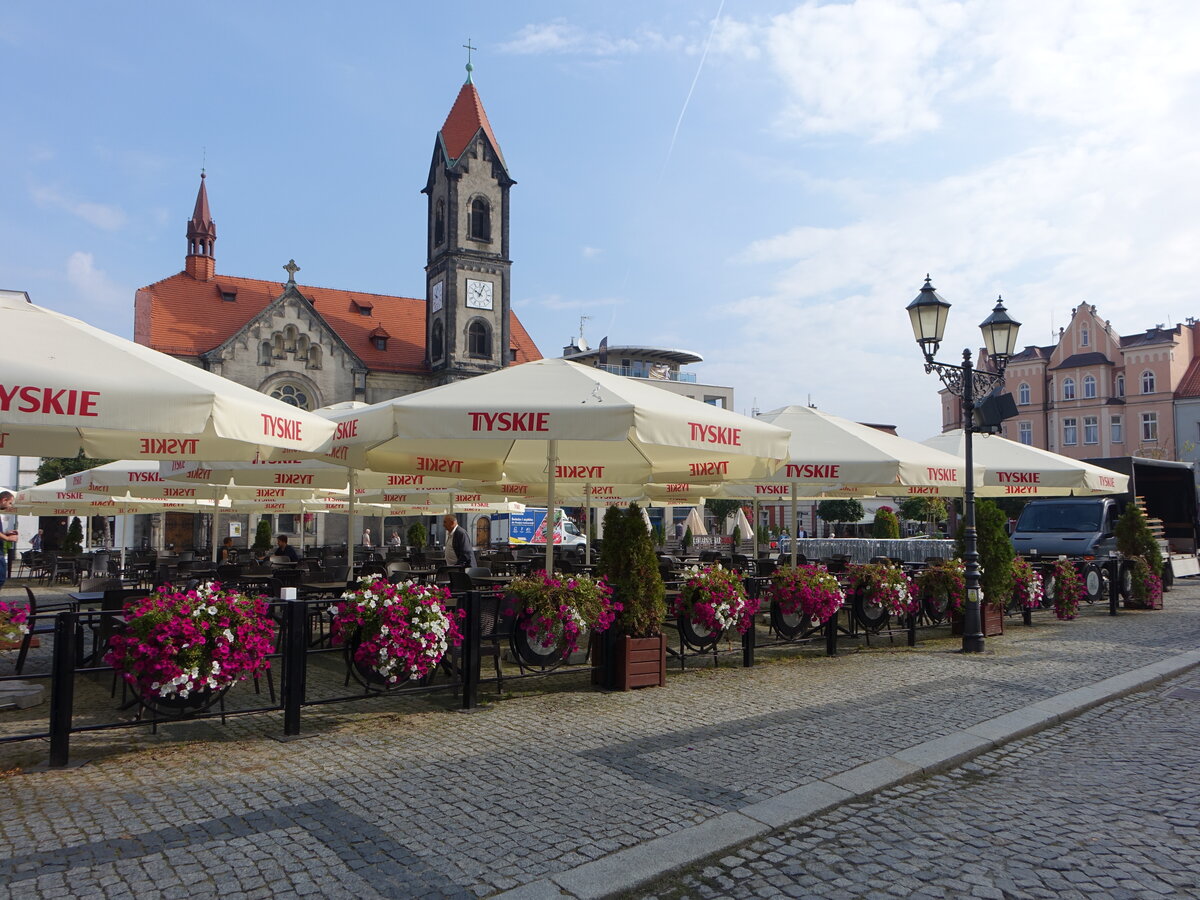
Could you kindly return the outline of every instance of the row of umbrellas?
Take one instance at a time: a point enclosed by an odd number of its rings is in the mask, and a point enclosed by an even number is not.
[[[180,499],[176,484],[192,482],[209,502],[254,503],[260,487],[281,491],[272,500],[355,510],[356,503],[379,501],[384,508],[430,508],[430,497],[467,493],[479,504],[532,501],[545,506],[613,497],[694,503],[704,495],[776,501],[803,497],[962,493],[964,477],[959,434],[942,435],[923,445],[810,408],[791,405],[754,419],[675,395],[647,384],[559,359],[546,359],[378,403],[309,414],[202,370],[34,305],[22,293],[0,292],[5,332],[23,336],[0,361],[1,452],[14,454],[114,456],[130,460],[162,460],[156,480],[122,462],[107,473],[83,474],[73,488],[89,493],[106,489],[113,503],[135,504],[135,485],[152,485],[150,497],[162,503]],[[1110,493],[1125,490],[1124,476],[998,438],[981,438],[975,445],[978,494]],[[347,491],[343,499],[312,493],[317,488]],[[122,474],[127,492],[116,496]]]

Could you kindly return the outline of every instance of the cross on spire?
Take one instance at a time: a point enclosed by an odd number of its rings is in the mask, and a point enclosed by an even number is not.
[[[467,77],[467,83],[472,83],[472,79],[473,65],[471,61],[471,52],[479,49],[471,44],[471,40],[469,37],[466,44],[462,45],[463,48],[468,50],[468,60],[466,65]]]
[[[290,259],[288,263],[282,267],[289,275],[287,284],[291,285],[295,285],[295,273],[301,270],[299,266],[295,263],[294,259]]]

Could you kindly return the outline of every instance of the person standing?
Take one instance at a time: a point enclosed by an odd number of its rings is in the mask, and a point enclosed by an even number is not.
[[[445,552],[445,561],[447,566],[475,566],[474,549],[465,531],[459,527],[456,518],[451,514],[446,514],[443,519],[443,524],[446,531]]]
[[[0,539],[5,542],[4,552],[0,554],[0,588],[2,588],[8,577],[9,560],[7,550],[8,542],[12,542],[14,547],[19,536],[15,515],[6,513],[13,506],[14,497],[11,491],[0,491]]]
[[[362,535],[361,544],[365,549],[372,549],[373,546],[371,538],[371,532],[369,528],[365,528]]]
[[[39,528],[36,533],[31,539],[31,549],[35,551],[43,551],[43,541],[44,529]]]

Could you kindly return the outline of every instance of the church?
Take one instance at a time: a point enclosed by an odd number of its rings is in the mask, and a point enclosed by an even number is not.
[[[468,68],[468,76],[437,136],[423,193],[427,200],[427,261],[423,297],[392,296],[299,284],[295,261],[288,261],[286,282],[217,273],[215,250],[217,234],[203,172],[188,230],[184,270],[136,291],[134,340],[307,410],[345,401],[375,402],[542,357],[535,344],[511,309],[509,208],[512,179]]]
[[[193,213],[186,228],[187,249],[183,270],[135,292],[134,340],[306,410],[348,401],[373,403],[542,357],[540,351],[511,309],[509,207],[513,182],[467,65],[469,74],[436,138],[424,188],[427,202],[427,259],[423,297],[394,296],[301,284],[294,259],[285,264],[286,282],[217,273],[215,250],[217,234],[203,171]],[[307,542],[338,542],[346,539],[343,517],[280,515],[271,523],[276,533],[307,536]],[[149,536],[147,521],[137,527],[153,545],[168,543],[180,549],[208,543],[200,517],[167,512],[162,535]],[[381,537],[385,523],[368,519],[365,524]],[[252,531],[250,527],[236,545],[244,546]],[[249,525],[244,516],[231,519]]]

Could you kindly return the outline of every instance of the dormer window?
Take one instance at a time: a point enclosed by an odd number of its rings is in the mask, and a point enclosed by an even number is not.
[[[351,306],[361,315],[368,316],[372,315],[373,305],[371,301],[364,299],[351,299]]]
[[[217,284],[222,302],[236,302],[238,290],[236,286],[225,284]]]
[[[369,337],[372,345],[376,350],[387,351],[387,344],[390,334],[381,326],[376,328],[371,332]]]

